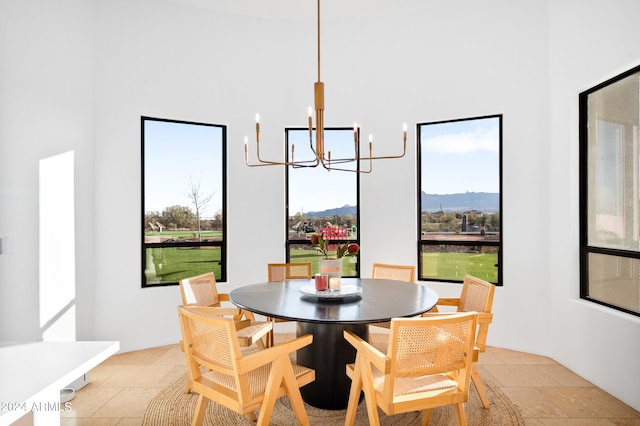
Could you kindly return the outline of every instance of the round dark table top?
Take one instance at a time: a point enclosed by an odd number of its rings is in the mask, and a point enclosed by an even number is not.
[[[383,279],[353,278],[341,278],[342,285],[356,285],[361,287],[362,291],[359,296],[342,299],[321,299],[303,294],[299,289],[304,286],[314,286],[314,280],[293,280],[278,282],[271,282],[249,285],[235,289],[230,292],[230,300],[239,307],[261,315],[282,319],[302,322],[356,324],[384,322],[397,317],[410,317],[422,314],[435,306],[439,298],[435,292],[422,284]]]

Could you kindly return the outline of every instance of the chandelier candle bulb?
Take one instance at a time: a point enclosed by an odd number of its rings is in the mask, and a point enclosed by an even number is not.
[[[260,127],[259,120],[260,117],[259,114],[256,114],[256,141],[259,142]]]

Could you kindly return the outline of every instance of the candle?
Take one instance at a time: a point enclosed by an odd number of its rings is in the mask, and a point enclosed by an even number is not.
[[[256,141],[259,142],[260,125],[259,122],[260,117],[258,113],[256,113]]]
[[[353,125],[354,135],[354,142],[358,142],[358,126],[356,122],[355,121]]]
[[[329,280],[329,289],[335,291],[340,289],[341,281],[340,277],[331,277]]]

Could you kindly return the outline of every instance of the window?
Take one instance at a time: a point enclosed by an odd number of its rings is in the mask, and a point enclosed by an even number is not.
[[[579,98],[580,128],[580,178],[581,298],[636,315],[640,315],[640,152],[639,112],[640,67],[637,67],[580,94]]]
[[[143,117],[141,118],[142,143],[142,287],[177,284],[180,279],[213,271],[217,281],[226,281],[226,213],[226,126]]]
[[[501,286],[502,269],[501,264],[501,167],[502,115],[480,117],[418,124],[418,242],[418,276],[420,280],[432,280],[450,282],[461,282],[467,273]]]
[[[291,263],[311,262],[313,274],[319,272],[319,262],[322,256],[311,246],[310,237],[316,234],[330,235],[329,244],[329,251],[335,253],[337,245],[354,242],[359,244],[359,173],[340,171],[327,171],[321,166],[313,168],[301,168],[289,166],[286,169],[286,215],[287,219],[286,260]],[[352,128],[325,128],[325,151],[331,151],[333,158],[349,157],[353,155],[354,136]],[[295,146],[295,161],[313,160],[313,154],[309,148],[309,129],[285,129],[287,153],[291,152],[291,145]],[[359,255],[343,258],[343,277],[359,277]]]

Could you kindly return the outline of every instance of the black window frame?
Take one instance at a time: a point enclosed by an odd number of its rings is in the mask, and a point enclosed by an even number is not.
[[[503,141],[504,114],[491,114],[486,115],[460,118],[436,121],[422,122],[416,124],[416,144],[417,152],[416,156],[417,172],[417,260],[418,270],[417,278],[419,281],[434,282],[463,283],[463,276],[459,279],[433,278],[427,278],[423,277],[423,247],[435,246],[446,246],[450,245],[462,247],[477,246],[481,246],[498,247],[497,260],[497,282],[488,281],[497,286],[503,286],[503,253],[504,249],[503,214]],[[422,186],[421,182],[422,178],[422,141],[421,134],[422,126],[486,119],[499,118],[499,151],[498,155],[499,169],[499,241],[484,241],[480,244],[476,241],[470,241],[463,239],[429,240],[423,240],[422,235]]]
[[[221,166],[222,170],[221,185],[222,190],[221,199],[222,223],[221,227],[222,231],[222,237],[221,241],[204,241],[190,242],[187,247],[220,247],[220,277],[216,276],[216,282],[227,282],[227,276],[227,199],[227,126],[225,125],[182,120],[161,118],[148,116],[141,116],[140,122],[141,132],[141,249],[141,288],[151,288],[178,285],[178,281],[174,281],[148,284],[146,277],[146,250],[156,248],[162,249],[167,248],[185,248],[185,243],[168,242],[150,243],[145,243],[145,227],[146,229],[145,210],[145,121],[152,121],[212,127],[220,128],[221,132],[222,141],[221,150]]]
[[[580,273],[579,294],[581,299],[619,311],[640,317],[640,308],[638,312],[600,299],[590,297],[590,283],[589,279],[590,265],[589,258],[591,254],[598,255],[610,256],[626,260],[640,260],[640,248],[638,251],[593,245],[589,240],[589,179],[590,152],[589,147],[589,121],[590,121],[588,104],[590,95],[594,95],[599,91],[625,79],[635,74],[640,74],[640,66],[636,66],[613,77],[593,87],[582,92],[578,96],[579,122],[579,217]],[[640,103],[640,98],[636,92],[636,102]]]
[[[285,258],[287,263],[291,262],[290,254],[292,245],[307,245],[311,246],[311,240],[290,240],[289,235],[290,216],[289,199],[289,174],[291,166],[285,166]],[[360,165],[358,162],[355,169],[358,172],[332,171],[327,173],[356,173],[356,217],[357,236],[355,239],[333,240],[327,241],[330,245],[334,244],[357,243],[360,247],[360,237],[361,233],[360,222],[360,203]],[[284,134],[285,155],[286,161],[290,161],[289,156],[290,149],[289,146],[289,131],[300,131],[309,132],[309,128],[295,127],[286,127]],[[345,278],[359,278],[361,274],[360,250],[357,256],[356,265],[356,276],[345,276]],[[352,127],[328,127],[324,131],[347,131],[352,135],[354,130]],[[358,142],[360,139],[360,129],[358,129]],[[317,168],[323,168],[319,164]]]

